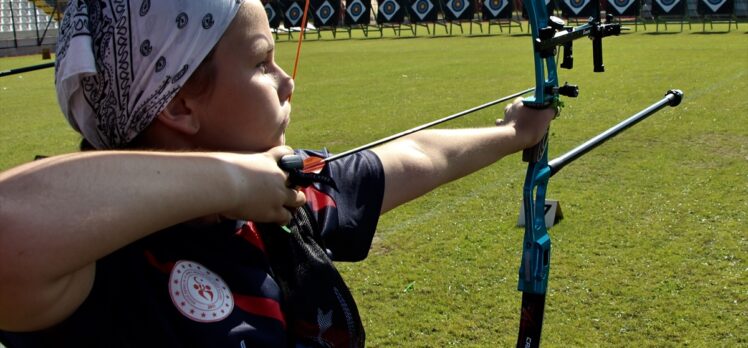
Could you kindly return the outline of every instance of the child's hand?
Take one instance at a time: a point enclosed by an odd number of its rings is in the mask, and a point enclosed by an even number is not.
[[[537,144],[547,132],[550,122],[555,117],[555,111],[553,108],[539,109],[534,109],[523,105],[522,98],[516,98],[513,103],[508,105],[505,109],[505,118],[496,120],[496,125],[500,126],[504,125],[513,127],[516,131],[516,135],[525,146],[527,148]]]
[[[263,153],[243,155],[235,154],[226,154],[236,170],[234,174],[237,194],[235,198],[235,203],[230,210],[222,214],[228,217],[266,223],[277,223],[283,225],[288,224],[292,217],[292,210],[302,205],[306,202],[304,193],[293,189],[288,181],[288,173],[278,167],[278,161],[285,155],[294,154],[290,147],[280,146]]]

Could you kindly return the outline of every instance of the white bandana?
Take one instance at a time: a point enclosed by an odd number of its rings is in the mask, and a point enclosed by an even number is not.
[[[219,40],[237,12],[243,0],[72,0],[68,5],[60,30],[56,59],[56,89],[61,109],[73,128],[79,132],[97,149],[118,148],[128,143],[144,130],[175,95]]]

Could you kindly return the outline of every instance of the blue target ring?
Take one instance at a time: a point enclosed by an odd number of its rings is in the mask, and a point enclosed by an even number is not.
[[[358,3],[351,4],[353,5],[350,7],[351,14],[356,15],[360,15],[364,10],[364,6],[360,3],[356,2]]]
[[[422,12],[428,9],[428,5],[426,1],[425,0],[421,0],[418,2],[418,6],[419,12]]]
[[[393,0],[386,0],[384,4],[383,3],[382,12],[386,15],[394,15],[397,10],[396,5]]]
[[[504,0],[491,0],[487,3],[489,4],[489,8],[493,10],[500,10],[502,6]]]

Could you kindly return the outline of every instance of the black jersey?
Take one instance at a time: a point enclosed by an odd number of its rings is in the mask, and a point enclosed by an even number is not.
[[[321,174],[331,177],[336,187],[318,184],[305,188],[307,204],[295,213],[289,234],[277,226],[231,220],[209,225],[196,223],[182,224],[153,234],[123,248],[98,261],[94,286],[84,303],[68,318],[56,326],[39,332],[23,333],[0,332],[0,341],[9,348],[50,346],[65,347],[363,347],[364,334],[355,304],[348,290],[331,261],[358,261],[367,256],[380,213],[384,187],[384,176],[380,160],[371,152],[366,151],[328,164]]]

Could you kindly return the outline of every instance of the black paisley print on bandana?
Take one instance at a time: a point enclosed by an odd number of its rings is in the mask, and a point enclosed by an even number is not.
[[[241,4],[241,0],[190,1],[164,0],[74,0],[69,3],[61,25],[57,53],[58,67],[72,70],[55,73],[66,80],[58,85],[59,99],[64,112],[73,125],[97,148],[118,148],[127,144],[151,123],[156,116],[175,95],[202,59],[218,41]],[[78,36],[90,37],[91,57],[87,61],[79,50],[87,45],[77,44],[72,58],[70,52],[71,42]],[[89,108],[81,106],[81,96]],[[173,18],[172,22],[163,22],[168,17]],[[67,57],[71,62],[61,64]],[[76,63],[92,61],[88,65]],[[68,81],[79,79],[77,84]]]

